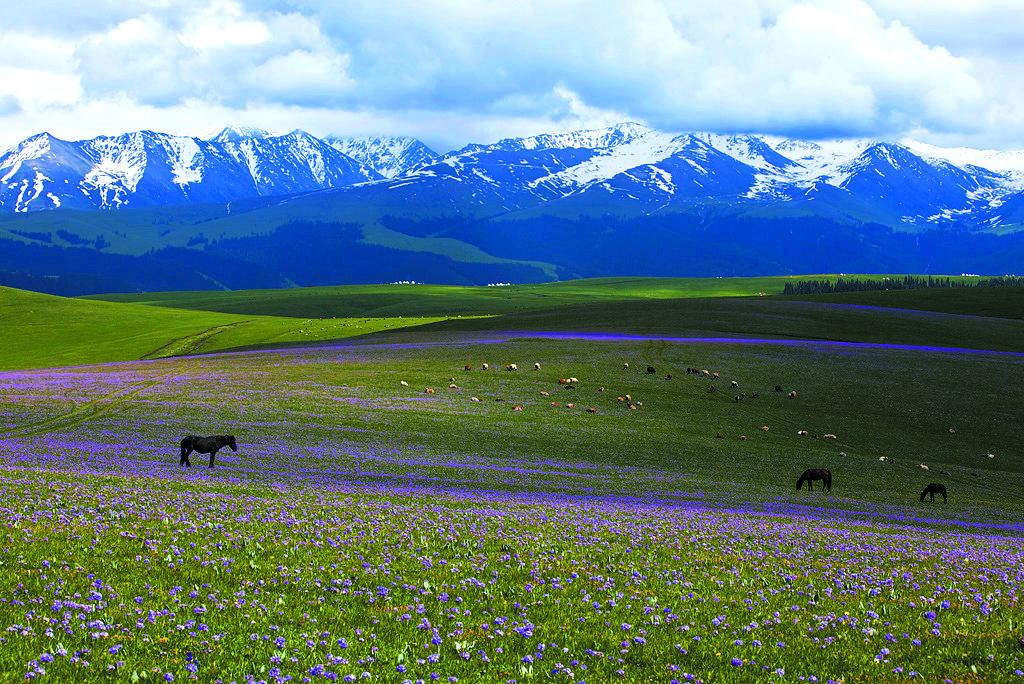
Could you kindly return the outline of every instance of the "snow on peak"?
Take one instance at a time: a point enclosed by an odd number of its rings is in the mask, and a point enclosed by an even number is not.
[[[963,147],[955,148],[943,148],[920,142],[907,139],[900,143],[914,153],[928,160],[937,160],[946,162],[962,168],[977,167],[1003,175],[1015,188],[1024,189],[1024,150],[1005,151],[972,149]]]
[[[606,135],[592,135],[596,133],[609,133],[612,129],[597,131],[582,131],[583,137],[601,141],[616,140],[615,144],[599,146],[591,158],[581,163],[537,179],[529,185],[535,187],[544,183],[559,186],[583,185],[596,181],[604,180],[634,168],[655,164],[694,144],[696,138],[688,135],[679,136],[633,125],[620,139],[613,133]]]
[[[347,137],[330,136],[323,138],[330,146],[360,163],[373,169],[386,178],[394,178],[405,174],[434,160],[438,155],[420,141],[412,137],[370,136],[361,136]]]
[[[762,139],[767,146],[796,163],[799,167],[789,169],[792,179],[800,186],[808,187],[819,182],[825,182],[839,187],[850,175],[850,167],[861,154],[877,141],[866,139],[842,139],[815,141],[801,140],[764,136]]]
[[[497,149],[511,151],[531,151],[574,148],[593,149],[603,149],[629,143],[656,131],[636,123],[628,122],[605,128],[580,130],[555,134],[541,134],[528,137],[503,139],[491,145],[470,144],[459,150],[449,153],[444,157],[454,157],[477,152]]]
[[[272,137],[272,134],[265,130],[257,127],[228,125],[209,141],[219,143],[232,142],[237,143],[247,139],[263,139]]]

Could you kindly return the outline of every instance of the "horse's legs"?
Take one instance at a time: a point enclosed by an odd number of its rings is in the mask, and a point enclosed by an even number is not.
[[[210,454],[209,468],[213,469],[214,463],[214,459],[217,449],[214,449]]]

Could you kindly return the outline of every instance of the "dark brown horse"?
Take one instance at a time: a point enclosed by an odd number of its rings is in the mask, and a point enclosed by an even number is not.
[[[831,492],[832,479],[830,471],[825,469],[809,469],[804,471],[797,482],[796,489],[799,491],[806,480],[808,487],[808,491],[813,491],[813,481],[818,480],[822,480],[822,492],[826,489]]]
[[[201,454],[210,454],[209,467],[213,468],[215,454],[221,448],[225,446],[231,447],[232,451],[237,452],[237,447],[234,435],[214,435],[205,437],[194,435],[188,435],[180,441],[180,465],[192,467],[188,456],[194,451]]]
[[[940,483],[930,483],[925,488],[920,497],[920,501],[924,501],[926,495],[931,495],[930,501],[934,503],[936,494],[941,494],[943,498],[943,502],[947,503],[947,493],[945,485]]]

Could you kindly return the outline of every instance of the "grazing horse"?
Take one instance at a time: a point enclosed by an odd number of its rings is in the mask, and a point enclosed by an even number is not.
[[[830,492],[831,490],[832,479],[830,471],[825,469],[809,469],[804,471],[797,482],[796,489],[800,490],[805,480],[808,485],[808,491],[813,491],[813,480],[823,480],[822,491],[826,489]]]
[[[194,451],[200,454],[210,454],[209,468],[213,468],[215,454],[221,447],[228,446],[237,453],[237,447],[234,435],[216,435],[203,437],[195,435],[188,435],[180,441],[180,465],[192,467],[188,456]]]
[[[947,493],[945,485],[940,483],[930,483],[925,488],[920,497],[920,501],[924,501],[926,495],[931,495],[930,501],[934,503],[936,494],[941,494],[943,498],[943,502],[947,503]]]

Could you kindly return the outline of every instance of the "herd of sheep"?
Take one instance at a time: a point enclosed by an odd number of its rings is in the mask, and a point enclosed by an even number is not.
[[[720,379],[720,374],[709,370],[688,367],[685,373],[715,380]],[[630,394],[617,396],[617,401],[623,404],[627,409],[634,410],[642,406],[642,402],[634,400]],[[922,502],[926,494],[931,493],[933,502],[935,493],[939,493],[946,499],[945,486],[937,483],[929,483],[921,497]],[[568,390],[574,390],[579,382],[576,377],[559,378],[558,383]],[[796,435],[818,439],[818,434],[811,434],[806,430],[798,430]],[[497,371],[499,367],[484,363],[479,368],[483,371]],[[504,365],[504,370],[512,372],[520,370],[515,362]],[[449,380],[448,389],[460,389],[453,375]],[[734,395],[734,402],[739,402],[749,397],[745,392]],[[838,440],[837,434],[824,433],[822,439]],[[525,407],[524,403],[512,404],[513,411],[522,411]],[[423,393],[430,395],[435,394],[435,388],[425,386]],[[797,395],[796,391],[789,391],[786,395],[788,399],[796,399]],[[730,380],[730,389],[739,389],[738,381]],[[563,405],[569,409],[577,408],[575,402],[568,402]],[[657,372],[653,366],[647,366],[646,374],[653,374]],[[710,384],[708,391],[712,393],[718,391],[716,384]],[[598,413],[598,408],[590,407],[584,410],[588,413]],[[889,456],[882,456],[878,459],[883,462],[893,462]],[[478,396],[470,396],[470,402],[483,402]],[[540,391],[540,396],[551,398],[551,393],[547,391]],[[541,371],[541,363],[533,363],[533,370]],[[780,393],[785,392],[781,386],[775,385],[774,391]],[[917,468],[927,471],[930,467],[922,463]],[[759,398],[759,392],[751,392],[750,398]],[[472,371],[473,367],[468,364],[464,366],[464,371]],[[560,407],[559,401],[550,401],[551,406]],[[408,388],[408,382],[401,380],[400,385]],[[715,438],[726,439],[725,435],[718,433]],[[504,398],[496,397],[493,401],[504,402]],[[629,363],[624,363],[623,370],[629,370]],[[762,426],[761,431],[769,431],[769,426]],[[747,435],[740,435],[739,440],[747,440]],[[983,454],[988,458],[994,458],[994,454]],[[597,392],[605,392],[605,387],[600,387]],[[846,452],[839,452],[838,456],[846,456]],[[939,471],[943,475],[949,475],[948,471]],[[667,379],[671,380],[673,375],[667,374]],[[971,476],[977,476],[977,472],[971,472]],[[956,431],[950,428],[951,433]]]

